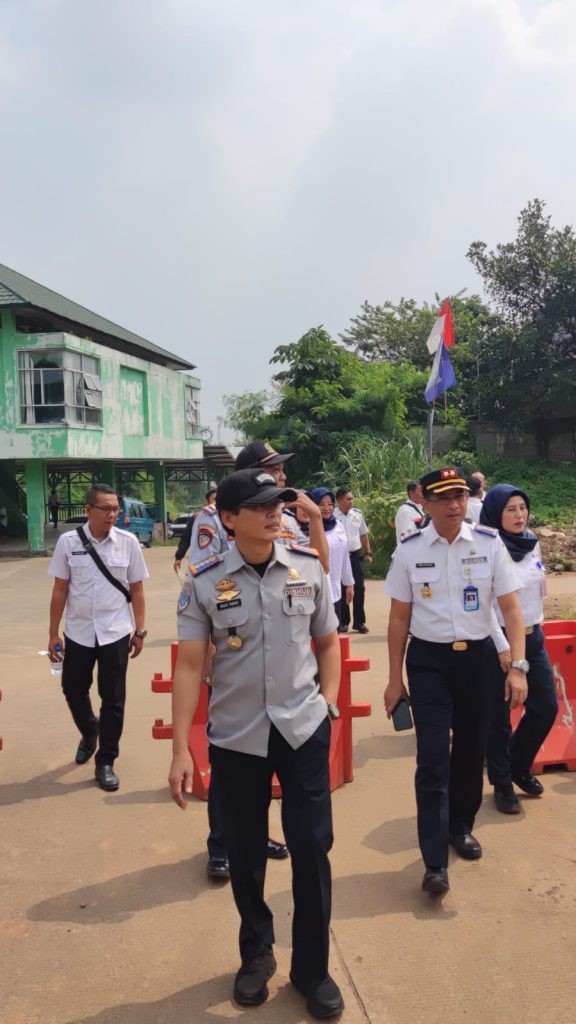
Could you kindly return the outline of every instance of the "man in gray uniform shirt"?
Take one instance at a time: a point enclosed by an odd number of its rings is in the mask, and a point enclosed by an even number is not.
[[[276,970],[272,914],[263,899],[272,775],[277,773],[283,792],[282,819],[292,867],[294,904],[291,982],[307,1000],[309,1014],[322,1019],[338,1015],[344,1007],[340,991],[328,973],[331,878],[328,854],[333,840],[328,761],[331,717],[338,717],[337,699],[340,674],[340,654],[330,585],[314,551],[277,544],[283,502],[296,500],[295,490],[276,486],[274,478],[260,467],[231,473],[218,487],[217,507],[225,528],[235,536],[236,544],[228,553],[212,556],[192,567],[178,602],[179,653],[173,683],[173,758],[169,779],[171,795],[180,807],[186,807],[185,793],[191,792],[193,768],[187,741],[200,690],[205,653],[210,635],[215,648],[208,730],[212,777],[221,802],[233,893],[241,919],[240,940],[241,966],[235,978],[234,999],[241,1005],[258,1005],[268,997],[267,981]]]

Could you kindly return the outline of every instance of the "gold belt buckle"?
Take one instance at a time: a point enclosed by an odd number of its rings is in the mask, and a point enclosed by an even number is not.
[[[528,626],[525,630],[525,635],[530,635],[534,633],[535,627],[533,626],[529,627]]]
[[[457,641],[452,643],[452,649],[455,651],[466,651],[468,648],[468,643],[465,641]]]

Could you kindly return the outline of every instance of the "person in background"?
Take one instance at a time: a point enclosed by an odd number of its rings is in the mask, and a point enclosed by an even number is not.
[[[352,630],[364,634],[369,632],[366,622],[364,606],[365,592],[364,561],[372,563],[372,555],[367,527],[362,512],[353,506],[354,498],[352,490],[342,485],[336,492],[336,502],[335,517],[343,526],[347,536],[348,548],[354,581],[354,590],[352,624]],[[345,593],[342,593],[340,633],[347,633],[350,622],[350,613]]]
[[[86,493],[87,524],[83,527],[87,540],[119,587],[109,581],[95,562],[75,529],[59,537],[48,571],[54,579],[50,608],[49,638],[48,649],[51,662],[60,661],[63,649],[62,689],[72,716],[81,736],[75,759],[77,764],[85,764],[97,750],[95,762],[95,781],[105,791],[117,791],[120,782],[113,767],[119,753],[119,744],[123,729],[128,658],[135,658],[141,653],[147,632],[145,628],[145,603],[143,582],[149,575],[137,538],[128,532],[114,527],[120,508],[117,495],[108,484],[94,484]],[[89,695],[95,665],[98,665],[98,691],[101,701],[99,719],[94,713]],[[65,638],[60,637],[60,622],[66,609]]]
[[[481,804],[486,737],[492,704],[497,658],[491,635],[493,619],[492,602],[496,598],[503,614],[513,655],[505,684],[513,706],[524,702],[526,691],[524,630],[518,597],[519,578],[495,529],[464,523],[468,491],[465,479],[458,467],[444,466],[421,477],[424,509],[431,518],[430,525],[405,537],[395,551],[383,589],[392,598],[388,632],[389,680],[384,697],[388,718],[400,701],[409,699],[403,680],[404,656],[409,635],[406,666],[417,744],[416,793],[419,843],[425,866],[422,888],[431,894],[442,895],[449,889],[447,868],[449,845],[465,860],[480,859],[483,849],[471,830]]]
[[[477,478],[480,482],[480,490],[477,495],[477,496],[482,503],[487,492],[487,477],[480,471],[474,471],[473,476]]]
[[[348,606],[352,603],[354,594],[354,578],[351,567],[346,534],[343,528],[334,515],[335,503],[334,493],[325,487],[316,487],[308,493],[310,497],[320,510],[329,548],[329,574],[335,610],[340,622],[341,618],[341,606],[343,598]]]
[[[395,517],[395,522],[396,540],[398,544],[405,535],[421,527],[424,514],[421,504],[422,496],[421,488],[419,482],[414,480],[407,481],[407,498],[399,508]]]
[[[59,501],[56,490],[52,487],[48,500],[49,515],[55,529],[57,529],[58,523],[58,519]]]
[[[524,713],[515,732],[511,731],[509,706],[505,699],[502,674],[498,682],[487,746],[488,777],[494,788],[494,803],[501,813],[516,814],[520,809],[513,783],[530,796],[539,797],[544,791],[541,783],[531,772],[532,762],[555,722],[558,706],[552,670],[545,647],[541,623],[544,617],[543,599],[546,589],[545,572],[537,536],[527,528],[530,505],[526,492],[509,484],[497,484],[487,493],[482,508],[481,523],[497,529],[522,581],[519,595],[526,635],[527,680],[528,690]],[[498,624],[493,634],[502,670],[507,671],[511,660],[510,645],[503,629],[503,619],[499,608],[494,606]]]
[[[188,522],[180,540],[174,558],[174,571],[178,573],[189,549],[192,541],[192,533],[195,520],[199,514],[197,511],[190,516]],[[210,488],[205,495],[206,506],[204,508],[204,512],[208,507],[215,509],[216,488]]]
[[[482,508],[482,501],[478,496],[482,489],[482,485],[479,477],[474,474],[466,478],[466,483],[469,489],[468,503],[467,508],[466,521],[475,524],[480,523],[480,515]]]

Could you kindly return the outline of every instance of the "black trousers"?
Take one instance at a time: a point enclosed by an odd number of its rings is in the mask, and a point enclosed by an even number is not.
[[[352,571],[354,579],[354,595],[352,607],[353,614],[352,621],[352,626],[357,629],[366,622],[364,608],[365,594],[364,552],[361,547],[358,551],[350,552],[350,559]],[[350,623],[350,607],[346,602],[346,588],[342,586],[342,594],[340,618],[340,622],[342,626],[348,626]]]
[[[437,644],[413,638],[408,647],[406,664],[417,742],[417,768],[415,778],[419,844],[425,864],[430,867],[447,867],[449,835],[458,835],[471,831],[482,797],[484,752],[495,683],[496,650],[491,639],[469,642],[467,651],[453,651],[451,644]]]
[[[271,726],[267,758],[230,750],[211,744],[209,748],[212,777],[222,812],[226,847],[228,852],[232,889],[241,920],[239,938],[241,961],[247,963],[264,948],[274,943],[273,917],[263,897],[267,858],[268,818],[273,772],[277,773],[282,789],[282,823],[291,858],[294,907],[292,935],[292,972],[303,983],[325,979],[328,970],[331,899],[331,874],[328,854],[333,841],[328,762],[331,723],[327,717],[309,740],[296,750],[287,743],[275,727]]]
[[[123,728],[126,693],[126,677],[130,638],[130,634],[108,645],[88,647],[79,644],[66,637],[62,677],[62,688],[73,719],[82,736],[91,738],[99,730],[99,746],[95,759],[97,765],[112,765],[119,754],[119,743]],[[93,678],[93,670],[96,663],[98,667],[97,682],[101,705],[99,718],[94,714],[89,693]]]
[[[538,625],[533,633],[526,636],[526,657],[531,666],[527,676],[528,692],[524,713],[515,732],[511,731],[509,704],[504,699],[504,674],[499,667],[487,745],[488,778],[493,785],[509,784],[513,777],[528,773],[538,751],[552,727],[557,716],[558,706],[552,670],[544,645],[544,634]]]

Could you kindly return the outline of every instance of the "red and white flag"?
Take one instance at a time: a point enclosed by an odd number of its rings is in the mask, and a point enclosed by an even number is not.
[[[440,308],[438,316],[435,321],[427,341],[427,349],[431,354],[435,354],[441,341],[446,348],[454,346],[454,334],[451,309],[449,302],[445,301]]]

